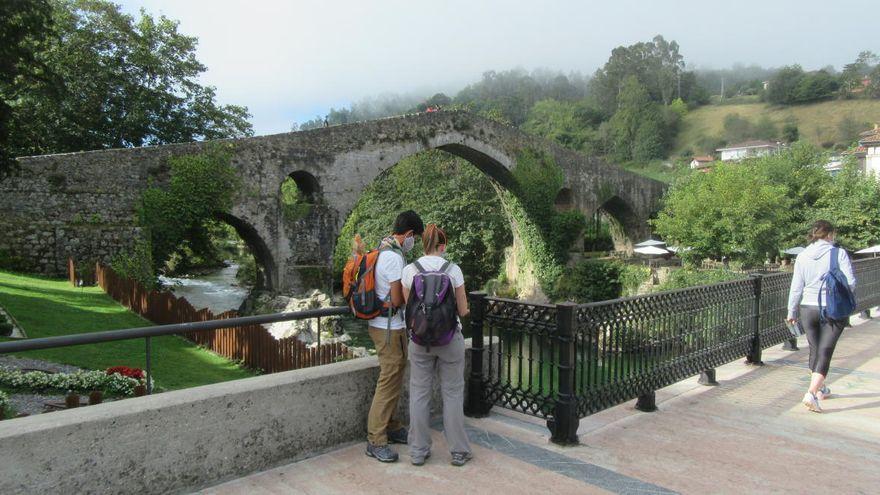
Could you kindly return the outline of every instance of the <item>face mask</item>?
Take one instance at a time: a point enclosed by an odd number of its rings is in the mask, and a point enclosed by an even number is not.
[[[412,250],[414,246],[415,242],[414,238],[415,237],[411,236],[405,238],[401,246],[402,253],[406,253]]]

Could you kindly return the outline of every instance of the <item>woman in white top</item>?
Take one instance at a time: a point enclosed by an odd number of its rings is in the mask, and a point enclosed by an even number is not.
[[[791,324],[800,323],[804,329],[810,346],[809,366],[812,374],[810,386],[803,399],[805,406],[816,413],[822,411],[819,401],[829,397],[831,391],[825,385],[825,381],[836,344],[846,324],[846,320],[821,319],[819,310],[820,302],[825,305],[824,296],[821,291],[824,276],[829,271],[835,231],[833,227],[828,221],[820,220],[813,224],[809,237],[810,243],[806,249],[797,256],[789,295],[787,320]],[[850,290],[854,290],[856,282],[850,260],[845,250],[838,249],[838,262],[840,270],[846,277]]]
[[[409,444],[412,465],[423,465],[431,452],[430,403],[435,375],[439,375],[443,406],[444,435],[452,457],[452,466],[463,466],[472,456],[464,426],[464,415],[463,410],[464,390],[465,347],[460,321],[453,337],[447,344],[425,347],[410,340],[408,347],[410,366],[410,417]],[[434,224],[427,224],[422,237],[425,255],[416,261],[425,271],[440,271],[447,261],[444,257],[447,241],[445,233]],[[445,271],[452,283],[458,316],[463,317],[469,314],[463,274],[457,265],[451,264]],[[405,300],[409,301],[414,278],[419,271],[414,262],[404,268],[401,281]]]

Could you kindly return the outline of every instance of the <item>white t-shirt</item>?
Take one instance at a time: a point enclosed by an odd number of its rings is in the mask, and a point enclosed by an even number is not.
[[[401,280],[401,278],[405,263],[404,259],[397,251],[387,250],[380,253],[376,262],[375,287],[376,294],[383,302],[388,295],[390,291],[391,283]],[[391,320],[390,328],[393,330],[401,330],[405,328],[404,315],[402,308]],[[369,321],[369,326],[382,329],[388,329],[388,318],[380,316]]]
[[[423,256],[417,260],[426,271],[439,271],[448,260],[442,257],[436,256]],[[463,273],[459,266],[452,262],[447,273],[452,283],[453,288],[457,288],[464,285],[464,278]],[[418,273],[418,269],[413,262],[404,268],[401,282],[403,287],[407,289],[411,289],[414,276]],[[455,297],[454,293],[450,296]],[[459,326],[461,325],[459,320]]]

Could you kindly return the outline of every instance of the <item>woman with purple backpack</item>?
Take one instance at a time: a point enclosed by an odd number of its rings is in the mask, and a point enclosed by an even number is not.
[[[464,388],[465,346],[459,318],[469,314],[463,274],[458,266],[444,258],[447,241],[445,233],[435,224],[427,224],[422,237],[425,255],[404,268],[401,280],[406,307],[406,324],[411,337],[408,347],[410,366],[410,419],[409,442],[412,465],[422,466],[431,454],[430,404],[435,374],[439,376],[443,405],[443,421],[445,438],[452,457],[451,465],[462,466],[472,458],[464,423]]]

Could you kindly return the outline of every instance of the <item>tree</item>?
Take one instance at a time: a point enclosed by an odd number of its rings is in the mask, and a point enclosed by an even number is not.
[[[10,104],[17,99],[26,82],[42,77],[45,67],[36,61],[36,55],[44,39],[45,33],[50,25],[51,8],[47,0],[35,0],[31,1],[12,1],[0,2],[0,180],[14,167],[14,150],[10,149],[11,137],[11,120],[13,116],[13,108]]]
[[[689,97],[698,97],[694,88],[695,78],[691,79],[684,74],[684,61],[679,52],[679,45],[674,41],[669,42],[659,35],[650,42],[641,42],[626,47],[622,46],[615,48],[605,65],[595,73],[591,86],[591,92],[595,97],[601,109],[608,115],[614,114],[618,105],[618,95],[628,77],[635,77],[647,90],[652,100],[667,105],[676,97],[683,97],[687,102]],[[687,92],[682,94],[678,91],[680,78],[685,82]]]
[[[769,82],[769,86],[766,93],[766,98],[768,102],[781,105],[790,104],[793,100],[797,88],[804,76],[804,71],[798,64],[781,68],[773,77]]]
[[[723,131],[724,139],[729,143],[738,143],[754,137],[752,125],[750,121],[736,113],[726,114],[723,121]]]
[[[592,153],[596,151],[596,135],[595,128],[599,122],[591,109],[580,102],[574,105],[564,102],[549,99],[537,102],[530,110],[528,118],[522,127],[525,132],[554,140],[567,147],[577,150]]]
[[[782,139],[786,142],[790,143],[795,142],[799,140],[799,130],[797,124],[793,122],[789,122],[784,125],[782,133]]]
[[[691,174],[670,189],[664,199],[664,206],[656,219],[651,222],[657,233],[669,242],[692,248],[688,256],[697,259],[710,257],[715,259],[725,256],[751,263],[762,262],[768,254],[777,252],[782,231],[779,226],[787,224],[789,213],[789,203],[785,186],[767,183],[764,176],[751,164],[719,164],[709,173]]]
[[[142,11],[137,19],[121,12],[118,6],[103,0],[57,0],[52,3],[51,28],[35,54],[36,61],[46,68],[45,76],[28,81],[12,104],[11,147],[15,154],[37,154],[149,145],[252,135],[247,109],[241,106],[216,104],[215,88],[198,84],[197,78],[206,68],[195,57],[196,39],[179,33],[177,23],[163,16],[155,18]]]
[[[662,123],[662,119],[656,106],[651,100],[647,90],[638,80],[635,76],[630,76],[623,83],[619,98],[619,107],[609,122],[612,141],[612,153],[615,158],[622,161],[635,160],[648,160],[661,157],[664,149],[663,142],[664,133]]]
[[[846,95],[850,95],[856,90],[861,89],[863,78],[871,73],[873,66],[877,65],[880,58],[872,52],[868,51],[863,51],[858,56],[856,60],[852,63],[845,65],[840,76],[840,89]]]
[[[828,186],[823,189],[823,195],[816,201],[815,219],[823,218],[829,221],[836,227],[838,241],[847,249],[859,249],[880,243],[880,184],[873,175],[864,175],[853,160],[849,160],[841,172],[836,175]]]

